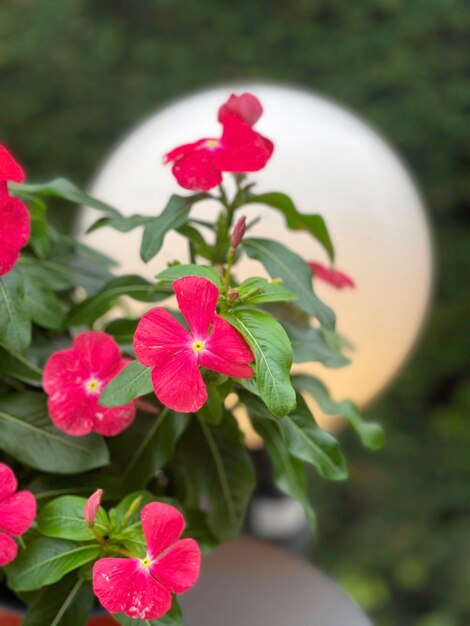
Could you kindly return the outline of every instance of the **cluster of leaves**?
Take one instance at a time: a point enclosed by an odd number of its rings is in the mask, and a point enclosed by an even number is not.
[[[30,606],[26,624],[31,626],[54,614],[53,624],[62,624],[72,610],[75,625],[83,624],[90,606],[89,566],[102,552],[83,520],[83,497],[102,487],[110,504],[125,500],[113,510],[99,514],[100,533],[125,548],[132,544],[136,554],[143,543],[134,520],[128,535],[121,513],[130,506],[129,493],[147,489],[152,499],[173,498],[188,520],[187,532],[206,550],[239,534],[255,483],[253,467],[241,431],[225,400],[234,391],[266,445],[279,489],[300,502],[313,526],[316,518],[307,496],[307,467],[312,465],[325,480],[344,480],[347,475],[346,463],[336,439],[318,426],[302,394],[312,394],[325,412],[344,414],[367,447],[379,447],[383,435],[377,424],[365,423],[352,403],[334,403],[320,381],[307,375],[291,377],[292,363],[318,360],[328,367],[339,367],[349,361],[340,353],[341,340],[335,333],[335,315],[313,292],[311,272],[303,259],[279,242],[245,237],[237,252],[258,260],[272,279],[254,277],[238,283],[231,271],[229,234],[235,212],[247,203],[264,203],[284,214],[288,228],[305,230],[318,240],[333,258],[333,247],[321,216],[301,214],[287,196],[279,193],[255,195],[244,177],[236,176],[237,191],[231,199],[220,189],[221,214],[214,225],[190,219],[191,207],[209,195],[173,196],[158,217],[126,216],[84,194],[70,183],[61,179],[42,185],[10,184],[10,191],[29,203],[33,220],[32,241],[14,269],[0,279],[1,345],[0,449],[7,462],[14,466],[37,497],[41,509],[37,524],[26,538],[26,548],[8,571],[8,583]],[[99,401],[105,406],[119,406],[141,396],[154,407],[140,412],[134,424],[121,435],[107,440],[96,434],[73,438],[56,429],[48,416],[46,398],[41,390],[42,366],[52,352],[70,345],[71,336],[88,328],[102,329],[113,335],[126,354],[133,356],[132,340],[138,320],[127,316],[109,321],[108,313],[124,295],[151,305],[172,295],[171,282],[188,275],[204,276],[220,289],[219,313],[245,337],[255,356],[253,380],[234,381],[205,371],[209,400],[197,414],[182,414],[159,405],[151,388],[150,369],[133,360],[104,390]],[[136,276],[111,276],[112,261],[54,230],[46,221],[46,196],[84,203],[103,213],[90,229],[106,227],[124,231],[143,226],[141,257],[146,262],[159,252],[167,232],[174,228],[187,237],[193,263],[171,266],[159,273],[155,284]],[[158,623],[176,625],[181,618],[177,609]],[[232,248],[232,263],[238,260]],[[216,267],[226,268],[221,275]]]

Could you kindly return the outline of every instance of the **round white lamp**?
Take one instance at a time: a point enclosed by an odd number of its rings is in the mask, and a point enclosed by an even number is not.
[[[351,364],[344,368],[329,370],[315,363],[301,368],[320,375],[336,399],[350,398],[362,407],[379,394],[398,372],[416,341],[425,318],[432,286],[432,248],[429,228],[422,202],[412,180],[398,157],[384,140],[352,113],[320,96],[290,87],[264,84],[238,84],[222,86],[191,95],[160,110],[134,130],[112,153],[97,175],[91,189],[92,194],[115,206],[125,214],[158,215],[171,193],[184,193],[173,178],[170,167],[162,166],[162,155],[176,146],[204,137],[217,136],[220,128],[216,120],[218,108],[232,92],[252,91],[262,101],[265,112],[256,129],[275,142],[275,153],[265,169],[252,175],[259,192],[280,191],[290,194],[301,212],[320,213],[324,216],[336,249],[336,266],[354,278],[357,289],[339,291],[316,281],[317,294],[336,311],[339,331],[355,346]],[[119,273],[143,273],[150,279],[172,259],[188,260],[182,237],[174,233],[169,235],[160,254],[146,266],[139,258],[140,231],[122,234],[110,229],[102,229],[85,238],[88,243],[119,260]],[[238,212],[249,217],[262,216],[261,220],[252,231],[254,235],[280,240],[309,260],[328,261],[322,248],[306,234],[288,232],[282,219],[274,210],[251,204]],[[194,216],[213,220],[216,208],[211,200],[197,205]],[[243,278],[255,269],[256,274],[264,275],[263,269],[252,261],[243,260],[237,277]],[[87,209],[80,225],[82,232],[97,216]]]

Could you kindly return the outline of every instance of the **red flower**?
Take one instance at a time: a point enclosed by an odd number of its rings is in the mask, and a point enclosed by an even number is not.
[[[72,348],[57,352],[48,359],[44,370],[43,385],[45,392],[49,395],[48,406],[51,419],[59,429],[69,434],[77,436],[86,435],[92,431],[108,436],[116,435],[126,429],[134,421],[136,410],[134,402],[118,407],[108,408],[100,406],[98,402],[102,390],[127,364],[130,360],[122,358],[118,345],[112,337],[102,332],[90,331],[81,334],[74,339]]]
[[[174,282],[173,287],[180,309],[190,328],[190,333],[164,309],[159,307],[153,309],[142,318],[137,328],[134,338],[134,346],[137,358],[144,365],[153,367],[152,380],[156,395],[163,404],[176,411],[185,412],[195,412],[203,406],[207,399],[207,390],[200,371],[201,366],[235,378],[251,378],[253,374],[249,363],[253,361],[253,354],[241,334],[215,312],[220,291],[213,283],[202,277],[188,276]]]
[[[111,613],[124,613],[131,618],[143,620],[151,620],[160,618],[170,610],[172,599],[171,594],[183,593],[193,586],[199,576],[201,557],[199,546],[192,538],[180,539],[184,529],[184,518],[177,509],[164,503],[150,503],[142,509],[141,519],[147,546],[147,554],[145,558],[103,558],[96,562],[93,569],[93,583],[94,591],[101,604]]]
[[[36,514],[36,501],[33,495],[28,491],[23,491],[17,492],[17,480],[12,470],[6,465],[0,463],[0,566],[3,566],[15,559],[17,554],[17,545],[12,537],[17,537],[23,534],[29,529],[35,518]]]
[[[355,284],[352,278],[344,273],[332,268],[329,268],[317,262],[308,262],[308,264],[315,278],[322,280],[339,289],[342,289],[346,287],[355,288]]]
[[[21,167],[4,146],[0,145],[0,271],[0,275],[6,274],[13,268],[19,256],[19,252],[28,242],[30,235],[30,218],[26,207],[23,202],[9,195],[7,183],[11,181],[20,182],[24,181],[24,173]]]
[[[263,113],[263,109],[261,104],[257,97],[250,93],[244,93],[239,96],[232,94],[229,98],[226,103],[221,106],[219,110],[218,117],[219,122],[223,123],[226,115],[235,115],[245,122],[252,126],[256,123]]]
[[[238,97],[233,94],[226,103],[219,109],[219,120],[223,126],[222,136],[218,138],[206,138],[189,144],[185,144],[176,148],[165,155],[165,163],[172,162],[173,166],[172,171],[180,185],[188,190],[207,191],[221,183],[222,179],[222,172],[247,172],[258,171],[264,167],[274,151],[272,142],[253,130],[252,126],[262,113],[262,108],[257,98],[251,94],[244,94]]]
[[[90,527],[93,527],[98,510],[100,507],[103,494],[103,490],[98,488],[87,500],[84,509],[84,516],[85,520]]]

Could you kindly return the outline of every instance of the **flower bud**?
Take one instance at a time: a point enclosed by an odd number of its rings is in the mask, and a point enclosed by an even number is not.
[[[242,240],[246,230],[246,217],[241,217],[237,222],[232,232],[231,239],[231,246],[236,249],[240,244]]]
[[[230,289],[227,294],[228,301],[231,303],[232,303],[238,299],[240,294],[239,293],[238,289]]]
[[[93,527],[98,510],[100,506],[103,493],[103,489],[97,489],[88,499],[85,505],[84,510],[84,516],[87,523],[89,527]]]

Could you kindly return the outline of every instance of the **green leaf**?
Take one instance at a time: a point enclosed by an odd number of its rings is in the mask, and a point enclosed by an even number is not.
[[[76,496],[64,496],[55,499],[46,504],[40,512],[37,519],[38,530],[42,534],[49,537],[68,539],[75,541],[90,541],[94,540],[94,535],[85,520],[84,515],[84,508],[88,499]],[[99,507],[95,521],[95,527],[99,534],[104,535],[107,533],[109,524],[108,518],[104,509]]]
[[[240,294],[239,298],[244,304],[255,305],[274,302],[296,300],[297,296],[284,287],[282,284],[272,282],[260,277],[254,277],[244,280],[237,288]]]
[[[222,541],[230,540],[238,535],[244,520],[249,500],[255,484],[253,468],[236,421],[230,414],[226,414],[219,426],[209,426],[203,420],[193,421],[178,444],[176,457],[172,467],[177,474],[185,495],[183,502],[190,508],[198,508],[202,497],[207,503],[207,517],[209,528],[216,538]]]
[[[12,394],[0,400],[0,448],[22,463],[39,470],[61,474],[74,474],[104,466],[109,462],[108,450],[101,436],[94,434],[83,437],[68,436],[53,425],[47,411],[46,398],[43,394],[28,392]]]
[[[291,341],[295,363],[314,362],[320,362],[328,368],[337,368],[342,367],[350,363],[350,360],[333,347],[332,347],[323,328],[301,327],[294,326],[294,324],[282,323]],[[334,331],[326,331],[329,333],[334,333]]]
[[[33,322],[41,327],[54,330],[63,330],[66,313],[65,307],[63,303],[47,286],[44,282],[38,280],[29,272],[27,267],[19,265],[18,270],[21,275],[23,283],[25,306]]]
[[[112,616],[121,626],[183,626],[183,618],[181,610],[175,598],[173,598],[173,602],[171,610],[165,615],[159,619],[155,620],[142,620],[129,618],[124,614],[116,614]]]
[[[42,387],[42,370],[37,365],[21,354],[7,349],[0,346],[0,374],[10,378],[14,378],[33,386],[38,387]]]
[[[16,591],[28,591],[41,588],[56,582],[70,572],[95,559],[100,555],[100,547],[96,545],[81,545],[71,541],[46,537],[37,537],[29,543],[26,550],[20,551],[15,561],[7,567],[7,574],[9,586]]]
[[[169,291],[158,287],[139,276],[133,275],[127,275],[112,279],[96,294],[73,307],[68,316],[68,325],[90,325],[94,323],[96,319],[108,312],[110,307],[122,296],[128,296],[136,300],[148,302],[156,302],[166,298],[170,295]]]
[[[75,203],[93,208],[116,215],[120,215],[119,211],[107,204],[90,196],[86,193],[82,191],[69,180],[62,178],[58,178],[51,181],[41,184],[9,183],[9,190],[14,196],[28,199],[28,196],[51,196],[60,198]]]
[[[335,316],[332,310],[321,301],[314,293],[312,285],[312,275],[310,269],[302,258],[278,242],[265,239],[245,239],[242,244],[248,256],[261,262],[273,279],[280,276],[285,287],[298,296],[298,300],[294,303],[308,314],[317,317],[321,324],[327,328],[333,330],[335,326]]]
[[[281,426],[284,432],[287,447],[291,455],[303,461],[315,466],[322,477],[329,480],[343,480],[347,478],[347,468],[337,440],[330,434],[318,427],[308,407],[302,397],[298,394],[296,410],[281,421]]]
[[[220,423],[223,417],[224,408],[223,399],[216,387],[208,387],[207,391],[208,395],[207,401],[201,409],[199,409],[198,414],[203,418],[205,422],[212,425],[216,425]]]
[[[133,229],[147,224],[153,221],[153,217],[138,215],[134,215],[130,216],[108,217],[102,217],[95,222],[88,228],[87,233],[90,233],[103,227],[107,226],[121,232],[128,232]]]
[[[140,253],[143,261],[148,262],[158,253],[162,246],[166,234],[171,230],[178,229],[186,223],[192,206],[195,202],[207,197],[207,194],[194,194],[196,195],[183,197],[173,194],[161,214],[145,226]]]
[[[104,328],[105,332],[112,335],[120,346],[132,346],[135,332],[138,324],[140,320],[136,319],[120,318],[110,321]]]
[[[21,353],[27,348],[31,340],[31,324],[30,315],[26,307],[24,287],[21,274],[17,268],[0,277],[0,343],[10,350]]]
[[[192,264],[186,264],[184,265],[175,265],[159,273],[156,277],[157,280],[172,282],[180,278],[187,276],[198,276],[206,278],[212,282],[218,287],[221,288],[221,277],[215,268],[209,266]]]
[[[356,431],[365,446],[372,449],[379,449],[384,445],[385,439],[384,432],[382,428],[379,424],[371,422],[365,422],[359,410],[355,404],[348,400],[344,401],[336,402],[332,400],[328,391],[324,384],[314,376],[302,375],[294,377],[293,381],[296,387],[311,394],[316,400],[323,411],[328,414],[342,416],[348,420],[351,425]]]
[[[57,583],[42,590],[30,606],[23,622],[23,626],[86,626],[94,605],[94,597],[91,584],[71,573]]]
[[[143,366],[139,361],[135,360],[130,363],[115,377],[111,381],[104,389],[99,399],[99,404],[106,407],[121,406],[130,402],[140,396],[145,395],[153,391],[153,387],[151,379],[151,367]]]
[[[280,324],[268,314],[254,309],[246,309],[240,308],[224,314],[225,319],[241,332],[253,350],[255,357],[255,375],[261,397],[272,413],[278,416],[283,416],[290,412],[295,405],[295,392],[290,381],[290,370],[292,363],[292,349],[286,333]]]
[[[243,204],[252,203],[257,203],[264,204],[279,210],[284,215],[288,228],[295,231],[305,231],[310,233],[324,247],[332,261],[334,258],[334,250],[327,227],[322,216],[317,214],[310,215],[300,213],[289,196],[283,193],[275,192],[256,195],[249,193],[246,198],[242,198]]]
[[[188,239],[192,247],[193,251],[195,255],[200,256],[212,262],[213,256],[213,249],[205,240],[199,231],[195,228],[188,224],[186,224],[181,227],[177,229],[179,233]]]
[[[316,527],[316,517],[308,498],[308,480],[304,464],[289,453],[280,421],[273,418],[264,405],[256,398],[250,394],[242,392],[241,398],[247,407],[252,422],[255,429],[262,438],[273,466],[274,482],[283,493],[297,501],[302,505],[312,528]]]
[[[140,416],[128,430],[109,441],[113,463],[119,467],[119,472],[122,478],[126,483],[127,488],[144,488],[152,476],[172,459],[176,443],[188,425],[190,418],[189,414],[177,413],[165,409],[157,416]]]

